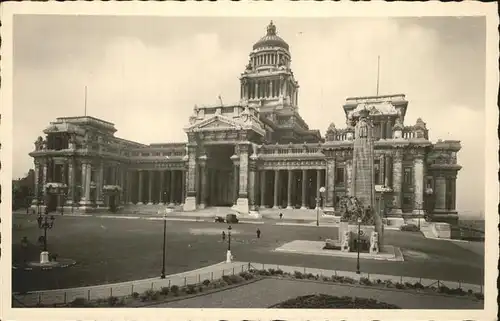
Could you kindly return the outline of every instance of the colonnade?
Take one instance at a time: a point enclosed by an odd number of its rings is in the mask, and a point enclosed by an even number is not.
[[[151,205],[156,204],[182,204],[185,197],[185,170],[132,170],[128,172],[130,178],[127,185],[127,190],[130,192],[126,194],[126,199],[127,203],[140,205],[143,204]]]
[[[262,170],[258,171],[258,183],[254,187],[256,191],[255,205],[264,208],[272,208],[276,209],[281,208],[293,209],[295,208],[308,209],[316,207],[316,199],[319,195],[319,191],[320,187],[324,186],[325,178],[325,169],[277,170]]]

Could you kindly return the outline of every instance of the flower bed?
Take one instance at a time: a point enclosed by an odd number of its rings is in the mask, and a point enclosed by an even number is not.
[[[300,296],[280,303],[269,308],[296,308],[319,309],[335,308],[338,309],[398,309],[401,307],[383,302],[379,302],[373,299],[342,296],[344,297],[339,297],[322,294],[316,294],[312,295]]]
[[[443,285],[433,286],[425,286],[418,282],[414,283],[404,282],[406,283],[393,282],[389,280],[371,280],[363,276],[358,280],[350,277],[334,275],[330,276],[294,271],[293,273],[285,272],[279,269],[252,269],[233,275],[226,275],[219,279],[213,280],[205,280],[199,283],[182,286],[173,285],[169,287],[163,287],[158,290],[148,290],[142,293],[135,292],[128,296],[119,298],[115,297],[88,301],[84,298],[77,298],[70,303],[58,306],[69,307],[139,307],[186,298],[197,295],[218,291],[222,288],[243,285],[263,278],[270,277],[285,279],[303,280],[360,286],[367,286],[428,293],[437,293],[458,296],[468,296],[480,300],[484,300],[484,295],[470,290],[466,292],[460,288],[449,288]],[[397,308],[374,300],[348,297],[339,298],[333,297],[329,298],[325,297],[303,299],[311,296],[305,296],[281,303],[275,307],[292,308],[296,304],[306,304],[301,308],[321,308],[320,304],[332,304],[324,307],[349,308]]]

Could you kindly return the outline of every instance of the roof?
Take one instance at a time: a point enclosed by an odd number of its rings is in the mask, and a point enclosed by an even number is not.
[[[280,47],[289,50],[289,45],[280,37],[276,34],[276,27],[273,23],[272,21],[271,21],[267,28],[267,34],[254,44],[253,46],[253,50],[265,47]]]

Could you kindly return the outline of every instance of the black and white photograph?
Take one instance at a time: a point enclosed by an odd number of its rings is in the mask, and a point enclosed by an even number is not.
[[[344,15],[341,11],[329,14],[314,4],[243,4],[213,6],[191,5],[174,12],[175,5],[160,4],[153,10],[120,12],[129,4],[119,3],[100,9],[92,3],[28,7],[12,3],[2,15],[2,172],[2,286],[4,318],[19,319],[64,311],[65,316],[82,317],[81,311],[109,313],[123,308],[167,308],[208,318],[213,309],[243,309],[232,318],[262,317],[305,320],[312,308],[318,317],[342,318],[331,309],[347,312],[348,319],[371,318],[378,314],[353,314],[353,309],[382,310],[380,315],[412,319],[410,314],[391,314],[410,309],[419,315],[445,320],[452,317],[490,320],[495,314],[498,210],[497,141],[498,37],[494,6],[479,3],[438,6],[435,14],[424,13],[433,5],[405,6],[404,14],[389,14],[399,4],[362,5]]]

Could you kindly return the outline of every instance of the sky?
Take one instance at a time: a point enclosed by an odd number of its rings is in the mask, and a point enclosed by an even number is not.
[[[220,94],[224,103],[237,102],[239,98],[239,76],[244,71],[253,44],[265,35],[269,18],[146,17],[18,15],[14,19],[14,77],[13,104],[14,156],[13,178],[23,177],[33,165],[33,161],[27,154],[34,149],[34,141],[56,117],[83,116],[85,107],[85,86],[87,86],[87,114],[114,123],[119,137],[143,143],[186,142],[184,129],[195,104],[216,104]],[[375,95],[377,84],[377,57],[380,56],[380,94],[405,94],[409,102],[405,125],[413,125],[420,116],[430,129],[430,140],[454,139],[462,141],[462,149],[458,154],[458,161],[463,167],[457,179],[457,207],[461,212],[474,214],[484,209],[485,111],[485,61],[486,31],[485,19],[480,17],[362,18],[275,18],[278,33],[290,46],[293,72],[299,83],[299,111],[311,128],[320,130],[323,136],[331,121],[338,127],[346,126],[342,105],[347,97]]]

